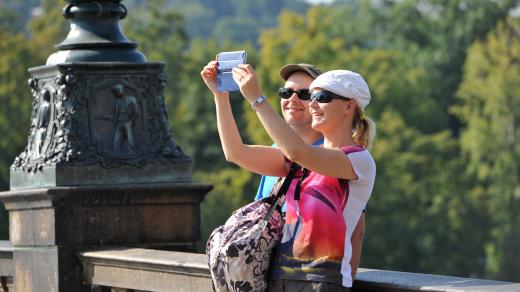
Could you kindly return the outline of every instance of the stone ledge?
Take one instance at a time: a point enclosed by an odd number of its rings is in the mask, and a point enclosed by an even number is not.
[[[211,277],[207,265],[207,257],[203,254],[147,249],[137,248],[131,248],[127,249],[121,249],[85,252],[81,253],[81,257],[85,262],[98,264],[115,265],[122,267],[130,265],[133,267],[161,271],[167,270],[184,273],[197,274],[197,275]]]
[[[0,276],[5,277],[12,277],[13,275],[13,248],[9,241],[0,241]]]
[[[123,249],[83,252],[80,256],[84,269],[84,283],[92,285],[148,291],[190,291],[213,291],[206,256],[201,254],[143,249]]]
[[[388,291],[397,292],[420,291],[443,292],[484,292],[482,291],[490,292],[497,291],[520,292],[520,283],[516,283],[486,280],[455,277],[436,275],[402,272],[370,269],[365,269],[359,268],[354,285],[354,291]]]
[[[13,257],[13,248],[9,241],[3,240],[0,243],[0,291],[12,291],[13,285],[14,268]]]
[[[29,173],[22,170],[11,170],[10,177],[10,190],[15,191],[39,188],[67,187],[96,186],[102,186],[112,184],[141,184],[182,183],[191,182],[191,161],[186,160],[173,163],[159,163],[151,164],[140,167],[135,167],[127,165],[111,168],[105,167],[98,165],[72,166],[49,166],[44,168],[40,171],[33,173]]]
[[[212,185],[200,183],[181,182],[183,183],[147,183],[139,184],[90,186],[39,188],[24,190],[8,191],[0,192],[0,199],[4,204],[7,210],[18,210],[38,208],[47,208],[59,205],[74,200],[74,206],[97,206],[101,205],[105,206],[109,205],[114,206],[144,204],[154,205],[161,204],[192,203],[199,203],[209,191],[213,188]]]
[[[207,258],[205,254],[200,254],[143,249],[119,249],[115,250],[109,250],[85,252],[80,254],[84,268],[84,280],[87,284],[102,286],[151,291],[212,291],[211,279],[207,264]],[[486,291],[516,291],[520,292],[520,283],[514,283],[434,275],[367,269],[359,269],[353,291],[387,291],[398,292],[419,291],[452,292],[473,291],[477,292]]]

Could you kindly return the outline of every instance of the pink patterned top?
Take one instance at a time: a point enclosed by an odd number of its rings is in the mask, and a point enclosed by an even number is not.
[[[358,179],[354,180],[340,179],[322,175],[311,170],[302,183],[299,201],[294,199],[295,180],[289,189],[286,201],[287,209],[282,241],[276,249],[270,272],[270,278],[316,281],[337,283],[346,287],[352,287],[350,262],[352,250],[350,237],[371,194],[375,179],[376,168],[374,160],[368,151],[360,147],[347,146],[342,149],[350,160]]]

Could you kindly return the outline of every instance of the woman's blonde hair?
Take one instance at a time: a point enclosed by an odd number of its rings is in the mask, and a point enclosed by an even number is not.
[[[366,116],[363,110],[358,106],[356,106],[356,111],[354,115],[353,123],[352,124],[353,132],[352,136],[355,143],[362,146],[367,149],[370,149],[375,138],[376,132],[376,126],[374,121]]]

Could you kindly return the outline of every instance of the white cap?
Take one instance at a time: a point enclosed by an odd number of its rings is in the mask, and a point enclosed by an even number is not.
[[[331,70],[320,75],[310,84],[310,91],[316,88],[320,88],[332,92],[341,96],[354,99],[359,107],[364,110],[371,100],[370,90],[366,82],[360,74],[358,73],[347,70]]]

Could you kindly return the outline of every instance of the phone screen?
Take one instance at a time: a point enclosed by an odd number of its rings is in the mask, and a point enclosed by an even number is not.
[[[239,87],[233,79],[232,76],[232,68],[237,67],[237,66],[246,62],[246,52],[242,50],[243,51],[222,52],[218,54],[217,59],[218,63],[217,70],[217,89],[219,92],[232,91],[239,91]]]

